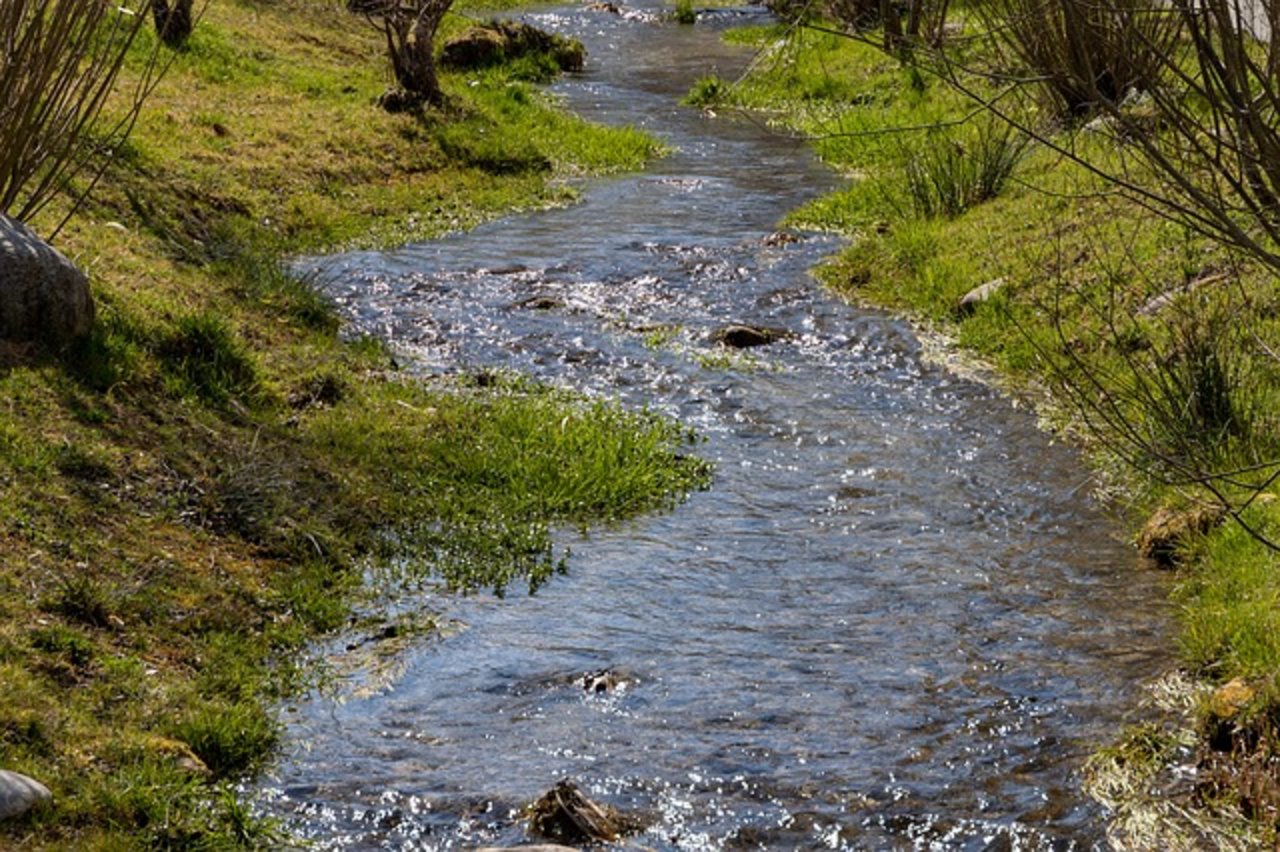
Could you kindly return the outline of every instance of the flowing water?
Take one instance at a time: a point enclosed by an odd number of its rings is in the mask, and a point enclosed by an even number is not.
[[[1080,459],[1036,430],[1033,417],[993,391],[929,364],[905,323],[831,299],[806,272],[837,245],[826,237],[768,238],[782,214],[837,183],[802,147],[741,118],[706,116],[675,103],[693,80],[714,70],[734,74],[750,55],[719,43],[718,30],[752,12],[710,13],[692,28],[577,9],[533,15],[535,23],[583,38],[593,56],[587,72],[556,85],[571,107],[597,121],[640,124],[678,149],[644,173],[588,184],[581,205],[498,221],[467,234],[387,253],[358,253],[319,261],[353,326],[389,338],[422,373],[503,368],[676,415],[708,437],[698,451],[717,462],[715,485],[670,513],[581,537],[565,531],[570,570],[532,595],[425,596],[410,603],[439,611],[456,628],[402,651],[399,677],[385,689],[310,696],[288,712],[290,753],[258,793],[262,806],[323,847],[452,849],[527,841],[518,809],[566,776],[597,798],[648,813],[655,823],[633,842],[647,848],[1089,848],[1105,844],[1103,813],[1080,793],[1079,766],[1089,750],[1116,732],[1143,679],[1165,663],[1163,595],[1086,496]],[[710,336],[731,321],[785,328],[787,338],[743,354],[718,348]],[[603,694],[583,689],[582,675],[609,669],[618,683]]]

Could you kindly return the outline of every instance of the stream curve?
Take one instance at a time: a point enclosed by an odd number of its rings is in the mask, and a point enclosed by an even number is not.
[[[432,607],[461,628],[408,647],[393,686],[366,696],[309,695],[289,708],[287,756],[256,791],[259,806],[323,848],[442,849],[527,842],[518,810],[563,777],[575,778],[591,796],[652,814],[655,824],[634,842],[653,849],[816,848],[1057,849],[1105,846],[1104,814],[1079,791],[1079,766],[1089,751],[1112,736],[1136,701],[1140,681],[1168,663],[1165,597],[1087,494],[1087,474],[1076,454],[1037,430],[1034,417],[994,391],[929,364],[907,323],[833,299],[807,273],[839,244],[825,236],[770,237],[783,214],[838,184],[800,143],[771,134],[748,119],[708,116],[675,103],[699,75],[737,73],[751,55],[720,42],[720,30],[759,11],[708,12],[691,28],[572,8],[528,15],[532,23],[582,38],[591,56],[586,72],[555,85],[570,107],[591,120],[642,125],[676,149],[643,173],[590,183],[577,206],[510,218],[458,236],[388,252],[360,252],[314,261],[353,327],[388,338],[423,373],[502,368],[676,416],[708,437],[698,451],[717,462],[715,485],[670,513],[584,536],[564,530],[570,570],[531,595],[422,596],[410,605]],[[735,321],[785,330],[783,340],[742,352],[718,347],[714,332]],[[621,685],[602,693],[582,689],[583,674],[609,669]]]

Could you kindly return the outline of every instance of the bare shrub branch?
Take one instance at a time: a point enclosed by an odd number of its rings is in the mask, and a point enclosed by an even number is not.
[[[0,0],[0,212],[20,220],[30,220],[73,178],[88,170],[91,188],[105,166],[106,158],[129,134],[145,99],[163,72],[157,54],[152,53],[127,100],[126,107],[110,122],[98,121],[104,106],[113,92],[130,47],[146,20],[144,5],[128,6],[102,0]],[[53,236],[65,222],[65,218],[49,236]]]

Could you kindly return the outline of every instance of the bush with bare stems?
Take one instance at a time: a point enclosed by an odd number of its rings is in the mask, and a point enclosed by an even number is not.
[[[1149,0],[979,0],[972,8],[1011,63],[1039,83],[1053,113],[1076,118],[1088,116],[1107,103],[1119,103],[1132,92],[1149,91],[1162,76],[1167,55],[1179,35],[1179,20],[1153,7]]]
[[[893,0],[766,0],[766,5],[773,14],[786,21],[801,22],[826,19],[855,32],[883,26],[884,46],[889,49],[898,49],[920,43],[935,46],[940,43],[951,0],[908,0],[904,4]]]
[[[1280,541],[1249,520],[1247,510],[1280,479],[1280,435],[1270,404],[1280,369],[1250,318],[1259,310],[1256,300],[1236,281],[1237,269],[1209,270],[1151,299],[1152,284],[1140,274],[1140,264],[1121,247],[1098,245],[1100,283],[1081,287],[1059,277],[1050,304],[1040,306],[1055,328],[1055,346],[1037,346],[1057,390],[1098,444],[1117,460],[1149,482],[1171,487],[1195,502],[1209,505],[1235,519],[1250,535],[1270,549],[1280,550]]]
[[[1102,179],[1106,189],[1277,274],[1280,270],[1280,47],[1271,36],[1280,15],[1280,0],[1095,0],[981,0],[976,7],[990,37],[1005,50],[1006,69],[994,75],[998,95],[992,96],[991,71],[964,67],[958,53],[936,52],[934,69],[951,84],[1056,153]],[[1224,288],[1213,320],[1203,303],[1152,339],[1165,343],[1126,355],[1131,363],[1109,367],[1080,358],[1059,374],[1064,393],[1074,400],[1097,438],[1139,470],[1200,493],[1244,523],[1243,511],[1280,480],[1280,455],[1274,419],[1253,417],[1247,405],[1266,373],[1265,385],[1276,381],[1272,346],[1250,338],[1250,305],[1242,288]],[[1043,102],[1045,94],[1061,115],[1095,117],[1081,128],[1097,140],[1083,144],[1076,134],[1063,135],[1033,119],[1020,95]],[[1109,316],[1102,335],[1118,352],[1150,320]],[[1250,528],[1266,546],[1280,550],[1280,542]],[[1108,287],[1103,299],[1114,302],[1117,291]]]
[[[999,104],[965,79],[967,70],[942,53],[939,71],[947,80],[1062,155],[1107,180],[1112,188],[1156,213],[1233,248],[1280,273],[1280,48],[1271,37],[1271,22],[1280,21],[1280,0],[1175,0],[1153,5],[1143,0],[1041,2],[1037,0],[982,0],[980,7],[992,35],[1030,65],[1031,77],[1012,80],[1011,90],[1027,80],[1047,89],[1072,112],[1091,111],[1102,117],[1090,130],[1113,132],[1117,145],[1096,157],[1097,147],[1079,146],[1032,125],[1005,98]]]
[[[104,106],[113,91],[129,48],[146,20],[145,8],[98,0],[0,0],[0,214],[26,221],[43,209],[76,176],[89,171],[96,178],[109,155],[126,137],[161,70],[154,53],[141,76],[137,78],[122,110],[114,111],[111,121],[99,121]],[[52,230],[55,235],[65,220]]]

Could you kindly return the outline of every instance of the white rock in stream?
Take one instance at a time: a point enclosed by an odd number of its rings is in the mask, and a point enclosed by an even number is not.
[[[51,792],[41,783],[27,776],[8,770],[0,770],[0,819],[6,819],[21,815],[39,803],[53,798]]]

